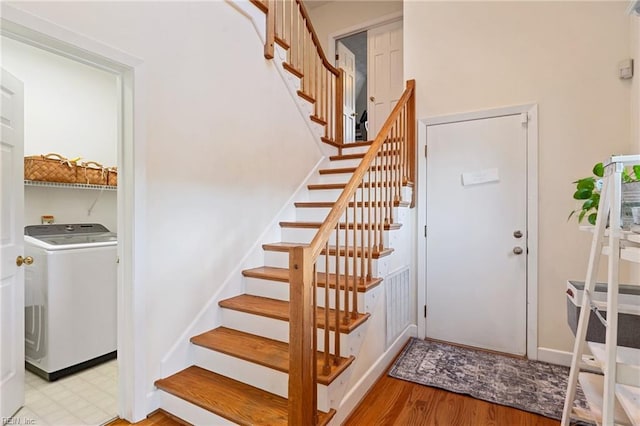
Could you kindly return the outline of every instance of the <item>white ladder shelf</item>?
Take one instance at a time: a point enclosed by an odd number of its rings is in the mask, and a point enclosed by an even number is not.
[[[640,164],[640,155],[613,156],[606,166],[597,218],[592,241],[583,297],[578,324],[561,426],[569,426],[571,418],[594,421],[599,425],[611,426],[616,425],[640,426],[640,350],[617,346],[618,321],[619,262],[623,260],[640,263],[640,235],[621,230],[622,172],[626,166]],[[606,307],[592,300],[601,254],[608,255],[606,319],[600,318],[606,328],[604,345],[585,341],[590,313]],[[578,380],[581,385],[589,404],[590,414],[573,407]],[[589,367],[592,371],[594,366],[601,370],[602,375],[579,371],[583,367]],[[587,344],[593,356],[585,355]],[[609,229],[607,230],[607,217],[609,217]]]

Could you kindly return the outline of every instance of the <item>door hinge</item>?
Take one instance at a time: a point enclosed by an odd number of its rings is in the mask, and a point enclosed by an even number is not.
[[[428,317],[427,316],[427,307],[428,306],[424,305],[424,318]]]
[[[338,61],[339,59],[339,54],[336,54],[335,56],[335,60]]]
[[[424,153],[425,159],[427,156],[427,145],[425,145]]]
[[[528,118],[528,113],[524,112],[525,113],[521,113],[521,124],[524,124],[522,125],[527,126],[529,117]]]
[[[427,227],[425,224],[424,229],[424,236],[426,239],[427,235]]]

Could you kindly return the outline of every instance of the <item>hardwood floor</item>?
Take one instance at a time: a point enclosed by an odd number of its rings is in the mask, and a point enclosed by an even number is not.
[[[134,424],[137,426],[184,426],[186,423],[179,422],[176,418],[161,410],[158,410],[150,415],[147,419]],[[107,424],[106,426],[127,426],[132,424],[127,421],[122,419],[119,419]]]
[[[345,426],[507,426],[558,426],[561,422],[512,408],[494,404],[466,396],[389,377],[386,371],[343,424]],[[142,426],[183,426],[183,424],[170,417],[160,410],[145,420],[135,424]],[[107,426],[123,426],[131,424],[123,420],[118,420]]]
[[[557,426],[561,422],[541,416],[515,409],[486,402],[466,396],[389,377],[386,371],[346,421],[343,426],[403,425],[410,426],[550,426]]]

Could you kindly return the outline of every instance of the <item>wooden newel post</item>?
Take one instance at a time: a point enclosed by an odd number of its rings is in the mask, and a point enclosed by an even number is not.
[[[313,306],[313,265],[311,259],[310,249],[305,247],[294,247],[289,250],[290,284],[290,314],[289,331],[290,359],[288,397],[288,425],[316,425],[316,386],[314,374],[315,355],[313,350],[315,329],[314,322],[315,310]]]
[[[407,89],[412,89],[412,93],[408,101],[407,108],[407,116],[408,122],[407,135],[408,149],[409,171],[409,179],[414,185],[412,193],[411,208],[415,207],[415,203],[417,186],[417,169],[416,167],[417,163],[416,126],[415,97],[416,99],[415,84],[415,80],[408,80],[406,86]]]
[[[264,51],[264,55],[266,59],[273,59],[274,55],[275,34],[275,30],[276,10],[275,0],[267,0],[266,23],[266,37]]]
[[[336,138],[335,142],[341,145],[344,143],[344,116],[343,112],[344,106],[344,70],[341,68],[338,69],[339,72],[336,79],[336,115],[335,119],[336,127],[335,125],[336,133],[335,138]]]

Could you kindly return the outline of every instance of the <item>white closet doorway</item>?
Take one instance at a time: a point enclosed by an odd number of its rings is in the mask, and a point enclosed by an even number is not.
[[[403,37],[401,16],[385,17],[373,22],[364,23],[354,28],[347,29],[330,35],[330,55],[335,53],[336,66],[344,68],[348,75],[354,75],[353,79],[346,78],[345,107],[345,142],[373,140],[404,90],[403,61]],[[352,53],[355,61],[355,67],[351,67],[349,58]]]

